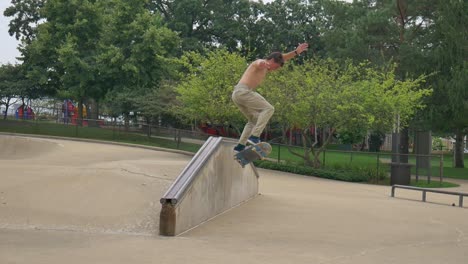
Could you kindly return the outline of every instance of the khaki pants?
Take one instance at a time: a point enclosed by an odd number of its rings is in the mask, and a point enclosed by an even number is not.
[[[232,100],[238,107],[248,121],[244,128],[238,143],[245,145],[247,140],[251,136],[255,136],[260,137],[260,136],[268,122],[274,112],[274,107],[269,103],[262,96],[245,85],[241,84],[236,85],[232,94]]]

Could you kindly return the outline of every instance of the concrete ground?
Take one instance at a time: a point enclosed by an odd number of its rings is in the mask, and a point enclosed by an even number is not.
[[[390,187],[339,182],[260,169],[260,196],[178,237],[161,237],[157,235],[160,197],[192,157],[186,155],[103,144],[43,139],[9,137],[0,135],[0,263],[48,263],[201,263],[321,263],[325,264],[406,263],[466,263],[468,258],[468,209],[449,205],[459,202],[457,196],[428,194],[426,203],[420,202],[421,193],[397,189],[397,198],[390,197]],[[462,186],[451,190],[468,191],[467,183],[461,182]]]

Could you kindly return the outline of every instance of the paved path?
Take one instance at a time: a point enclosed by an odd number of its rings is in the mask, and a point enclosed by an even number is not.
[[[10,150],[10,155],[0,157],[0,263],[48,263],[123,263],[269,263],[362,264],[411,263],[438,264],[442,263],[465,264],[468,257],[468,209],[449,206],[457,197],[437,195],[428,197],[428,203],[419,202],[420,193],[400,191],[397,198],[390,198],[390,187],[339,182],[260,169],[260,196],[178,237],[171,238],[156,236],[159,193],[165,189],[191,158],[185,155],[109,145],[55,140],[45,140],[40,148],[31,147],[36,143],[30,142],[27,155]],[[44,143],[53,144],[44,148]]]

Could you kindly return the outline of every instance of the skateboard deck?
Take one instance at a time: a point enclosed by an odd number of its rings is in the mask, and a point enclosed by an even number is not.
[[[246,165],[254,161],[259,159],[263,159],[270,154],[272,149],[271,145],[265,142],[260,142],[260,143],[246,147],[244,150],[234,155],[234,158],[244,169],[245,165]]]

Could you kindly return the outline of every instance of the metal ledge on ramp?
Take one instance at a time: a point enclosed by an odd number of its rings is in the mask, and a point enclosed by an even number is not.
[[[254,197],[258,194],[258,173],[254,165],[247,166],[243,169],[233,157],[234,154],[233,149],[235,142],[221,137],[210,137],[200,149],[160,200],[162,207],[160,215],[160,226],[159,234],[165,236],[174,236],[193,228],[210,219]]]

